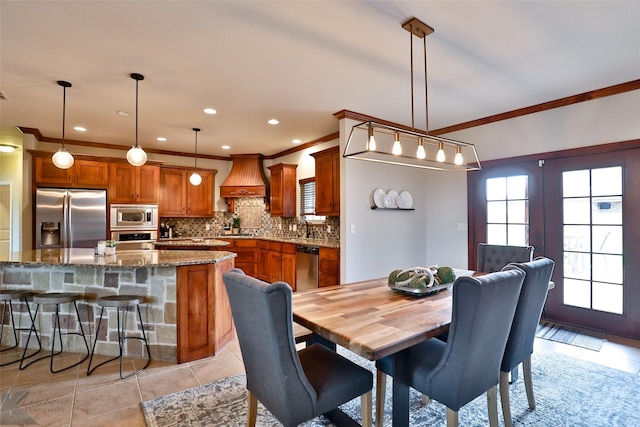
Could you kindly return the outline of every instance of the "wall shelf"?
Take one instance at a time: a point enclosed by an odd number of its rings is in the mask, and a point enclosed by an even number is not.
[[[371,209],[374,210],[384,210],[403,211],[413,211],[416,209],[414,208],[381,208],[374,205],[375,206],[371,206]]]

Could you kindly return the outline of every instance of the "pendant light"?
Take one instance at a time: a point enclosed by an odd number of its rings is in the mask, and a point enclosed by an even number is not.
[[[138,144],[138,87],[139,81],[143,80],[144,76],[137,73],[133,73],[129,76],[136,81],[136,114],[135,121],[136,119],[135,128],[135,144],[132,148],[128,150],[126,157],[129,163],[134,166],[141,166],[145,164],[147,160],[147,155],[145,151]]]
[[[194,186],[198,186],[202,183],[202,179],[201,175],[197,172],[197,133],[202,129],[196,128],[191,129],[195,132],[195,147],[194,166],[194,170],[192,174],[190,175],[189,179],[190,183]]]
[[[65,137],[65,124],[66,102],[66,88],[73,86],[71,83],[64,81],[57,81],[57,84],[63,88],[63,105],[62,128],[62,145],[57,152],[53,154],[52,159],[53,164],[57,167],[61,169],[67,169],[71,167],[74,163],[74,157],[66,149],[64,145]]]

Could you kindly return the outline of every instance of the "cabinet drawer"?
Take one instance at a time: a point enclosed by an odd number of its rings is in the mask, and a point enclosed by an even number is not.
[[[282,243],[281,246],[281,252],[284,253],[291,254],[295,254],[296,252],[296,245],[291,243]]]
[[[259,240],[258,243],[258,248],[261,249],[269,249],[269,244],[270,242],[266,240]]]
[[[238,248],[256,248],[257,246],[257,240],[255,239],[239,239],[235,240],[235,247]]]
[[[319,250],[319,255],[320,259],[324,259],[328,260],[337,261],[339,260],[339,249],[329,248],[325,248],[321,247]]]
[[[271,251],[276,251],[281,252],[282,250],[282,243],[276,242],[270,242],[269,247]]]

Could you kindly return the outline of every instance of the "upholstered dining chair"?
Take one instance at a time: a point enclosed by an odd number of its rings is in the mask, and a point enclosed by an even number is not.
[[[292,427],[330,411],[357,397],[361,396],[362,425],[370,427],[372,423],[372,398],[373,374],[368,370],[359,366],[324,346],[313,344],[296,352],[293,328],[291,300],[292,289],[286,282],[277,282],[270,284],[246,275],[239,269],[232,269],[222,276],[228,294],[246,373],[248,397],[247,426],[255,426],[258,400],[286,427]]]
[[[494,272],[499,271],[508,264],[514,262],[522,263],[531,261],[533,258],[534,246],[519,246],[495,245],[483,243],[479,243],[477,247],[477,264],[476,271],[481,272]]]
[[[503,268],[507,270],[518,268],[524,271],[526,275],[522,287],[514,318],[502,361],[500,371],[500,396],[504,419],[506,427],[513,427],[510,408],[509,389],[509,373],[517,369],[522,363],[525,386],[529,407],[535,410],[535,401],[531,373],[531,358],[536,330],[539,323],[543,308],[546,300],[550,282],[554,267],[554,262],[548,258],[540,257],[533,261],[525,263],[512,263]]]
[[[490,425],[494,427],[498,425],[497,402],[497,387],[499,380],[500,366],[525,274],[521,269],[492,273],[478,277],[459,277],[453,284],[453,295],[452,318],[447,342],[433,338],[409,348],[409,386],[447,406],[447,427],[458,426],[458,410],[486,391]],[[377,371],[393,376],[393,355],[376,361]],[[376,405],[384,408],[384,396],[376,392]],[[376,412],[376,425],[381,425],[383,410]]]

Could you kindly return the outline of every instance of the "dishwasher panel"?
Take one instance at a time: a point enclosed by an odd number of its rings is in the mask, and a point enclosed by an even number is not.
[[[312,289],[316,289],[318,286],[318,262],[319,248],[314,246],[297,245],[296,250],[296,291],[300,292]]]

